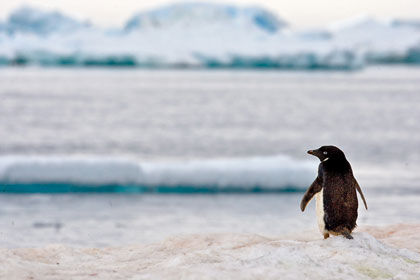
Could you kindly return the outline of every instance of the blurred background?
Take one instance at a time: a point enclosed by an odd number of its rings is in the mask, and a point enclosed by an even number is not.
[[[344,151],[365,194],[370,210],[359,209],[359,225],[379,225],[420,221],[420,36],[420,2],[416,1],[299,1],[292,2],[263,0],[226,2],[132,1],[0,1],[0,229],[0,247],[37,247],[55,243],[77,246],[114,246],[158,241],[179,234],[223,232],[254,233],[274,236],[317,228],[313,202],[305,213],[299,211],[300,198],[317,175],[318,160],[306,154],[307,150],[326,145],[336,145]]]

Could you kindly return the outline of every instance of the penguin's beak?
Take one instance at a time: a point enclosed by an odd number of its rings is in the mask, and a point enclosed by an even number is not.
[[[309,154],[314,155],[314,150],[310,150],[306,152]]]

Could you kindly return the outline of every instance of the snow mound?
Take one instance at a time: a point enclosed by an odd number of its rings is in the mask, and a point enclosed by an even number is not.
[[[0,278],[9,279],[22,279],[35,276],[44,279],[89,279],[93,276],[103,279],[127,279],[133,277],[139,279],[299,279],[420,279],[420,254],[406,249],[400,249],[389,246],[366,233],[354,233],[354,240],[348,240],[342,237],[332,237],[326,240],[302,241],[271,238],[257,235],[232,234],[204,234],[173,237],[157,244],[100,249],[76,249],[58,245],[53,245],[39,249],[0,249],[0,261],[7,269],[0,271]]]

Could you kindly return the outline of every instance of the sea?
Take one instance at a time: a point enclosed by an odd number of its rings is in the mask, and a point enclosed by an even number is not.
[[[202,70],[156,70],[125,68],[75,68],[0,67],[0,248],[39,247],[56,244],[78,247],[107,247],[158,242],[176,236],[206,233],[246,233],[275,236],[317,229],[314,202],[302,213],[298,206],[305,190],[316,177],[319,160],[307,154],[307,150],[333,144],[344,151],[365,194],[368,210],[359,203],[359,225],[381,225],[420,222],[420,67],[378,65],[355,71]]]

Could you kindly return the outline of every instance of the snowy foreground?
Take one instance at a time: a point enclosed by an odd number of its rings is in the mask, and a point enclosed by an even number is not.
[[[125,247],[98,249],[76,249],[58,245],[54,245],[38,249],[0,249],[0,279],[161,279],[374,279],[420,279],[420,242],[418,238],[420,226],[411,224],[382,227],[362,227],[354,235],[354,240],[347,240],[341,237],[333,237],[323,241],[317,232],[306,232],[295,235],[274,238],[257,235],[229,234],[206,234],[172,237],[160,243]]]

